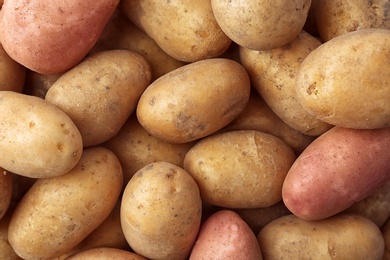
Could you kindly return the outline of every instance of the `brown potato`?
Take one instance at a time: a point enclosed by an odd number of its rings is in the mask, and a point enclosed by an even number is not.
[[[83,251],[66,258],[66,260],[118,260],[122,259],[131,260],[148,260],[142,256],[135,253],[119,249],[106,247],[99,247],[101,248],[96,248]]]
[[[12,59],[5,51],[2,45],[0,43],[0,91],[5,90],[13,91],[18,92],[22,92],[26,76],[26,68]]]
[[[259,51],[255,51],[241,47],[240,52],[241,61],[243,65],[247,70],[253,86],[272,110],[289,126],[306,135],[318,136],[331,128],[331,126],[312,115],[298,102],[297,95],[295,91],[296,77],[302,62],[308,54],[322,44],[317,39],[307,33],[302,31],[291,43],[282,47],[269,50]]]
[[[190,0],[182,1],[172,1],[144,0],[138,1],[122,0],[120,4],[121,9],[129,19],[142,29],[167,53],[175,59],[187,62],[192,62],[210,58],[214,58],[220,55],[229,47],[231,40],[223,32],[215,19],[209,0],[199,0],[195,2]]]
[[[11,202],[13,191],[13,180],[12,173],[8,172],[0,167],[0,219],[5,215],[8,209]]]

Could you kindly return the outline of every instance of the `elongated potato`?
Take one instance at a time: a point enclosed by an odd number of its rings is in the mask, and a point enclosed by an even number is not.
[[[238,117],[247,104],[250,94],[250,80],[246,71],[239,63],[228,59],[220,58],[215,58],[192,63],[179,68],[166,74],[150,84],[141,96],[136,111],[137,117],[139,122],[148,132],[165,141],[172,143],[184,143],[193,141],[209,135],[219,130]]]
[[[384,240],[378,227],[368,219],[357,215],[349,214],[341,214],[323,220],[311,221],[303,220],[294,215],[290,215],[284,216],[271,222],[262,229],[257,236],[263,255],[264,259],[270,260],[287,259],[314,259],[318,260],[339,259],[345,259],[364,260],[368,259],[377,260],[381,260],[384,252]]]
[[[282,191],[283,201],[292,213],[303,219],[313,220],[326,218],[342,211],[366,197],[390,179],[390,127],[372,130],[364,130],[335,127],[313,141],[301,154],[295,161],[287,174]]]
[[[3,153],[0,157],[0,166],[7,170],[16,174],[34,178],[54,177],[64,174],[73,168],[78,162],[82,154],[83,143],[80,132],[74,123],[68,115],[56,106],[40,98],[10,91],[0,91],[0,149]]]
[[[123,179],[121,166],[115,155],[108,149],[96,146],[85,150],[78,164],[66,174],[57,177],[40,179],[36,181],[17,206],[11,218],[8,231],[9,242],[17,254],[24,259],[52,259],[65,253],[74,247],[103,222],[113,209],[119,197]]]

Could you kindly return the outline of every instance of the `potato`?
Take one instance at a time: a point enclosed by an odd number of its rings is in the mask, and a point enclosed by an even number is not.
[[[187,63],[177,60],[170,56],[157,45],[157,43],[144,32],[130,21],[124,14],[117,10],[111,18],[94,46],[89,53],[95,53],[101,51],[112,49],[126,49],[137,53],[143,56],[148,63],[150,64],[152,76],[152,81],[173,70],[186,64]]]
[[[64,174],[73,168],[78,162],[82,154],[83,142],[79,131],[74,123],[68,115],[60,109],[52,104],[40,98],[10,91],[0,91],[0,149],[2,152],[0,158],[0,166],[6,170],[24,176],[35,178],[41,178],[58,176]]]
[[[203,201],[210,204],[223,207],[234,208],[252,208],[267,207],[275,204],[281,200],[282,196],[281,192],[284,179],[290,167],[293,163],[296,157],[292,149],[284,142],[275,136],[257,131],[249,130],[244,130],[240,131],[232,131],[210,136],[198,141],[187,153],[184,160],[184,169],[189,172],[198,184]]]
[[[42,74],[29,70],[28,69],[26,76],[24,91],[23,93],[30,95],[39,97],[43,99],[44,99],[48,90],[54,83],[63,73],[55,74]]]
[[[68,260],[114,260],[118,259],[135,260],[146,260],[146,258],[132,252],[127,251],[119,249],[106,247],[101,247],[103,248],[96,248],[83,251],[69,257],[65,259]]]
[[[1,168],[0,169],[0,219],[5,215],[11,202],[11,200],[13,192],[13,180],[12,173],[10,173]]]
[[[221,210],[210,216],[202,226],[197,240],[191,252],[189,260],[208,259],[220,259],[261,260],[262,258],[260,248],[255,235],[247,224],[241,219],[239,215],[232,211],[228,210]]]
[[[220,58],[215,58],[196,62],[186,65],[168,73],[158,79],[148,86],[141,96],[136,111],[137,117],[140,124],[149,132],[158,138],[171,143],[184,143],[194,141],[211,134],[221,129],[237,117],[244,109],[248,101],[250,93],[250,80],[246,71],[239,63],[228,59]]]
[[[117,134],[129,116],[135,109],[139,98],[145,89],[150,84],[151,76],[150,67],[143,57],[133,52],[126,50],[111,50],[98,53],[87,58],[57,79],[47,92],[45,100],[59,107],[68,114],[79,129],[83,139],[84,147],[88,147],[101,144]]]
[[[347,214],[337,215],[323,220],[313,221],[309,221],[301,219],[296,216],[291,214],[280,218],[271,222],[261,230],[257,237],[264,259],[270,260],[277,259],[314,259],[318,260],[327,259],[344,259],[365,260],[367,259],[378,260],[382,259],[384,248],[384,240],[378,227],[368,219],[357,215]]]
[[[195,182],[187,172],[181,168],[168,162],[157,162],[149,164],[138,171],[132,178],[127,185],[122,196],[121,213],[121,223],[124,234],[131,248],[137,253],[149,259],[167,259],[171,260],[180,259],[184,259],[189,256],[192,247],[199,231],[202,209],[202,204],[198,187]]]
[[[390,125],[390,89],[389,85],[390,75],[390,30],[378,29],[367,29],[353,32],[339,36],[323,44],[308,55],[304,60],[296,76],[296,97],[303,108],[315,117],[330,124],[348,128],[369,129],[385,127]]]
[[[37,180],[18,204],[11,218],[8,231],[9,242],[17,254],[24,259],[52,259],[65,253],[77,245],[104,221],[113,209],[120,194],[123,178],[120,163],[114,154],[106,148],[96,146],[85,150],[78,164],[69,172],[61,176]]]
[[[269,1],[261,0],[242,1],[236,0],[225,1],[219,0],[211,0],[212,9],[216,20],[223,31],[227,36],[239,45],[246,48],[254,50],[261,50],[278,48],[291,42],[299,33],[302,29],[305,23],[312,0],[282,0],[276,1],[271,4]]]
[[[109,18],[118,5],[119,0],[102,1],[83,1],[81,2],[76,0],[66,1],[35,0],[31,1],[19,0],[5,2],[1,9],[0,30],[0,38],[4,48],[10,57],[27,68],[42,74],[56,74],[67,70],[77,64],[86,55],[98,38]]]
[[[175,59],[187,62],[192,62],[210,58],[214,58],[222,54],[229,46],[232,41],[224,33],[219,26],[212,11],[210,0],[199,0],[195,2],[190,0],[182,1],[172,1],[144,0],[138,1],[122,0],[120,4],[120,8],[131,21],[143,30],[168,54]]]
[[[124,179],[124,185],[126,185],[133,175],[140,169],[150,163],[161,161],[169,162],[183,168],[184,158],[189,149],[194,145],[194,142],[179,144],[168,143],[152,135],[143,128],[139,123],[134,113],[126,122],[117,134],[102,145],[115,153],[120,161],[123,169]]]
[[[26,76],[26,68],[12,59],[5,51],[2,45],[0,43],[0,91],[6,90],[18,92],[22,92]]]
[[[241,47],[240,52],[241,61],[243,65],[247,70],[253,86],[272,110],[277,115],[287,124],[294,129],[306,135],[317,136],[330,129],[331,125],[325,123],[309,113],[304,108],[297,100],[297,95],[295,91],[296,77],[302,62],[309,54],[321,44],[317,39],[307,33],[302,31],[291,43],[280,48],[275,48],[270,50],[256,51]]]
[[[4,216],[0,220],[0,259],[7,260],[22,260],[15,252],[12,247],[9,243],[8,238],[8,228],[11,217],[12,214],[15,207],[15,203],[12,203],[9,209]]]
[[[282,190],[283,200],[288,209],[297,216],[303,219],[313,220],[326,218],[342,211],[366,197],[377,189],[390,179],[390,127],[372,130],[364,130],[335,127],[313,141],[301,154],[295,161],[286,176]]]
[[[251,91],[249,100],[245,108],[239,116],[220,131],[243,130],[255,130],[271,134],[281,139],[291,146],[297,155],[299,154],[316,138],[312,136],[306,135],[291,127],[278,117],[270,108],[259,94],[255,91]]]
[[[322,40],[325,42],[338,36],[354,31],[364,29],[390,29],[390,17],[389,13],[390,9],[390,4],[388,0],[374,0],[376,1],[368,0],[317,0],[316,6],[314,14],[319,34]]]

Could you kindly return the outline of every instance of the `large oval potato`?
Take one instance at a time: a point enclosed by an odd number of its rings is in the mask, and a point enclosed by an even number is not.
[[[264,259],[270,260],[289,259],[307,259],[326,260],[330,259],[381,260],[384,252],[384,240],[378,227],[368,219],[357,215],[349,214],[342,214],[322,220],[314,221],[303,220],[294,215],[290,215],[284,216],[271,222],[262,229],[257,236],[263,255]]]
[[[122,0],[120,5],[121,9],[129,19],[142,29],[167,53],[176,59],[187,62],[192,62],[216,57],[223,53],[230,45],[231,39],[226,36],[219,26],[212,11],[210,0],[198,0],[195,2],[190,0],[178,1],[143,0],[139,1]]]
[[[342,211],[366,197],[390,179],[390,127],[372,130],[364,130],[334,127],[313,141],[301,154],[295,161],[287,174],[282,188],[283,201],[292,213],[303,219],[313,220],[326,218]]]
[[[247,130],[240,131],[231,131],[218,134],[207,137],[197,142],[187,153],[184,160],[184,169],[188,171],[198,184],[203,201],[210,204],[223,207],[236,208],[251,208],[268,207],[280,201],[282,197],[282,187],[286,174],[296,158],[295,154],[291,148],[283,141],[275,136],[257,131]]]
[[[309,54],[303,61],[296,77],[296,96],[302,107],[315,117],[330,124],[344,127],[366,129],[385,127],[390,125],[390,108],[389,104],[390,96],[390,30],[380,29],[366,29],[344,34],[326,42]]]
[[[88,57],[57,79],[47,92],[45,100],[59,107],[69,115],[78,128],[82,136],[84,147],[87,147],[100,144],[117,134],[127,119],[135,109],[139,98],[150,82],[151,78],[150,66],[142,56],[131,51],[125,50],[110,50],[97,53]]]
[[[137,253],[149,259],[165,259],[173,260],[186,259],[189,255],[196,238],[199,230],[202,211],[202,204],[198,186],[189,174],[183,169],[170,163],[164,162],[158,162],[149,164],[138,171],[129,182],[126,187],[122,197],[121,212],[121,221],[123,232],[131,248]]]
[[[11,218],[8,231],[9,242],[17,254],[24,259],[52,259],[65,253],[74,247],[103,222],[113,209],[119,197],[123,179],[121,166],[115,155],[106,148],[94,147],[85,150],[78,164],[66,174],[57,177],[40,179],[36,181],[17,206]]]
[[[117,6],[120,0],[79,1],[71,0],[66,1],[34,0],[30,1],[20,0],[13,1],[6,1],[2,7],[0,34],[1,42],[4,48],[10,57],[19,63],[32,70],[44,74],[54,74],[63,72],[74,66],[86,55],[98,38],[104,27]]]
[[[148,86],[140,98],[136,111],[137,117],[139,122],[146,130],[162,140],[173,143],[184,143],[196,140],[211,134],[224,127],[238,116],[246,106],[250,95],[250,79],[245,69],[238,62],[223,58],[216,58],[196,62],[186,65],[168,73],[158,79]]]
[[[82,154],[83,144],[80,132],[69,116],[63,111],[54,105],[40,98],[10,91],[0,91],[0,149],[2,152],[0,158],[0,166],[7,170],[16,174],[34,178],[54,177],[64,174],[73,168],[78,162]]]

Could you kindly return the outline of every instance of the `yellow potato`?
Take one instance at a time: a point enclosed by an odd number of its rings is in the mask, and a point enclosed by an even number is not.
[[[296,97],[299,102],[312,116],[330,124],[349,128],[366,129],[382,128],[390,125],[390,89],[389,85],[390,75],[390,30],[380,29],[367,29],[351,32],[337,37],[323,44],[308,55],[304,60],[296,76]]]
[[[269,50],[256,51],[241,47],[240,52],[241,61],[243,65],[247,70],[253,86],[276,115],[277,115],[287,124],[291,127],[304,134],[314,136],[318,136],[331,128],[331,125],[325,123],[309,113],[304,108],[298,101],[295,91],[296,77],[302,62],[308,54],[322,44],[317,39],[307,33],[302,31],[291,43],[283,47]]]
[[[62,175],[72,169],[78,162],[81,156],[83,145],[81,135],[77,127],[68,115],[60,109],[52,104],[40,98],[9,91],[0,91],[0,149],[3,153],[0,157],[0,166],[13,173],[29,177],[36,178],[52,177]]]
[[[197,185],[190,175],[186,171],[179,167],[170,163],[164,162],[157,162],[149,164],[138,171],[129,182],[126,187],[122,197],[121,212],[121,222],[123,231],[130,246],[135,252],[149,259],[186,259],[189,255],[196,238],[199,230],[202,210],[202,203]]]
[[[228,1],[216,0],[211,0],[212,8],[215,18],[223,31],[231,39],[239,45],[246,48],[254,50],[260,50],[278,48],[291,42],[299,33],[302,29],[305,23],[312,0],[282,0],[270,2],[266,0],[254,0],[248,1],[232,0]]]
[[[13,192],[13,180],[12,173],[8,172],[0,167],[0,219],[5,215],[10,205]]]
[[[141,55],[127,50],[109,50],[90,56],[73,68],[65,73],[58,79],[54,83],[50,88],[45,96],[45,100],[59,107],[69,115],[80,131],[83,139],[84,148],[100,144],[117,134],[129,116],[135,109],[139,98],[150,82],[151,78],[150,66]]]
[[[234,208],[252,208],[267,207],[275,204],[281,200],[282,196],[282,185],[288,170],[295,160],[296,156],[292,149],[282,140],[272,135],[257,131],[248,130],[232,131],[214,135],[205,138],[197,142],[189,151],[185,157],[184,162],[184,169],[192,175],[199,187],[203,201],[210,204],[223,207]]]
[[[159,138],[171,143],[184,143],[194,141],[211,134],[221,129],[237,117],[245,107],[248,101],[250,93],[250,80],[246,71],[239,63],[225,58],[215,58],[196,62],[186,65],[168,73],[158,79],[148,86],[144,93],[142,94],[137,107],[136,112],[139,123],[149,132]]]
[[[187,62],[192,62],[216,57],[223,53],[229,46],[232,41],[223,32],[215,19],[209,0],[199,0],[195,2],[190,0],[182,1],[171,1],[147,0],[136,1],[126,0],[122,0],[120,4],[121,9],[129,19],[142,29],[167,53],[176,59]]]
[[[323,260],[328,259],[381,260],[384,252],[384,241],[381,232],[377,226],[369,220],[361,216],[350,214],[341,214],[323,220],[315,221],[302,220],[294,215],[290,215],[284,216],[271,222],[260,231],[257,237],[264,259],[270,260],[283,259],[310,259]]]
[[[26,76],[26,68],[12,59],[5,51],[2,45],[0,43],[0,91],[5,90],[13,91],[18,92],[22,92],[23,90],[25,80]]]
[[[122,259],[131,260],[148,260],[145,258],[137,254],[132,252],[114,248],[105,247],[101,247],[99,248],[95,248],[83,251],[69,257],[65,260],[118,260]]]
[[[106,148],[96,147],[85,149],[79,163],[69,172],[61,176],[37,180],[18,204],[11,218],[8,231],[9,242],[17,254],[24,259],[52,259],[60,256],[72,249],[86,237],[106,219],[114,207],[119,197],[123,179],[120,163],[114,154]]]

